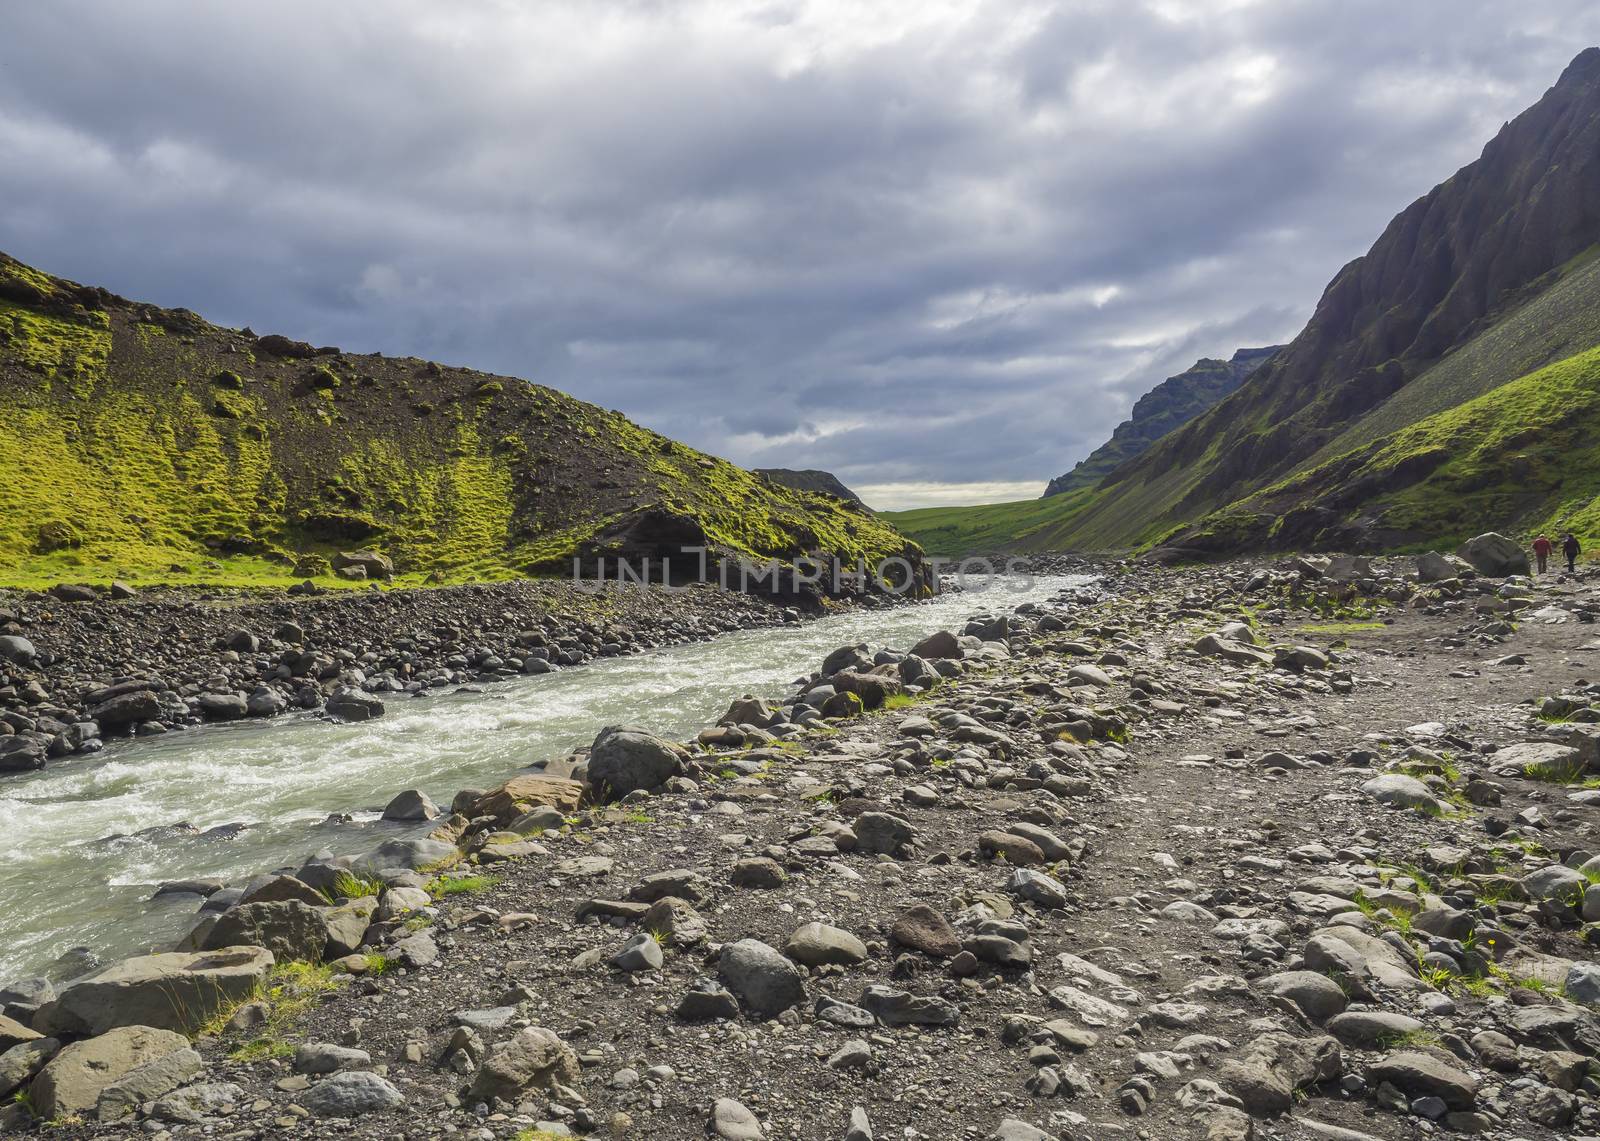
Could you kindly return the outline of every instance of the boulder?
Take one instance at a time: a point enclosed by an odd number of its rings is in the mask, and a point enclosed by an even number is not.
[[[32,665],[37,655],[36,647],[30,640],[19,635],[0,635],[0,660],[8,661],[24,667]]]
[[[208,950],[244,946],[266,948],[278,962],[300,961],[321,962],[328,940],[328,929],[319,908],[297,900],[241,904],[223,913],[206,938],[203,947]]]
[[[92,705],[89,711],[90,718],[105,728],[116,728],[131,724],[158,719],[161,714],[161,705],[156,693],[149,689],[139,689],[134,691],[115,694]]]
[[[192,1053],[186,1037],[173,1031],[141,1025],[119,1025],[102,1034],[64,1047],[36,1076],[29,1087],[29,1098],[33,1112],[44,1121],[73,1116],[88,1117],[95,1112],[102,1092],[134,1070],[180,1051]]]
[[[356,862],[355,870],[365,874],[379,874],[386,871],[404,870],[411,871],[434,867],[459,858],[460,852],[453,844],[426,838],[386,841]]]
[[[1422,782],[1413,777],[1398,773],[1385,773],[1374,777],[1362,784],[1361,791],[1375,801],[1386,806],[1419,810],[1434,815],[1444,814],[1445,807]]]
[[[191,1048],[171,1051],[135,1067],[101,1090],[96,1102],[95,1118],[102,1123],[122,1121],[134,1117],[142,1106],[176,1089],[202,1072],[205,1066],[199,1054]]]
[[[827,965],[853,965],[867,959],[867,949],[863,942],[850,932],[818,922],[811,922],[800,927],[791,936],[784,949],[787,956],[808,967]]]
[[[15,1091],[31,1080],[61,1048],[61,1042],[54,1038],[38,1038],[14,1045],[0,1052],[0,1102],[5,1101]]]
[[[510,1039],[494,1044],[471,1083],[469,1097],[476,1100],[486,1100],[493,1097],[514,1100],[527,1090],[551,1090],[558,1084],[570,1084],[578,1080],[581,1071],[576,1053],[552,1031],[542,1027],[527,1027]]]
[[[857,838],[856,851],[868,855],[884,854],[899,858],[909,855],[915,842],[915,831],[910,822],[899,816],[881,812],[866,812],[857,817],[853,827]]]
[[[22,1043],[37,1040],[45,1036],[38,1032],[5,1015],[0,1015],[0,1053]]]
[[[548,776],[530,774],[515,776],[497,788],[476,797],[464,814],[472,818],[491,816],[504,827],[539,808],[552,808],[560,815],[574,813],[579,809],[585,786],[579,781]]]
[[[1535,871],[1522,879],[1521,886],[1530,899],[1553,901],[1576,907],[1583,901],[1588,885],[1587,879],[1577,871],[1564,865],[1552,863]]]
[[[616,798],[637,790],[654,791],[682,770],[682,757],[676,747],[642,728],[612,725],[602,729],[591,746],[587,771],[589,785],[609,798]]]
[[[1434,583],[1460,578],[1463,574],[1470,575],[1474,573],[1472,566],[1463,559],[1453,555],[1447,555],[1434,552],[1426,552],[1417,557],[1417,573],[1419,581],[1423,583]]]
[[[301,1096],[301,1104],[314,1116],[321,1118],[352,1118],[395,1109],[404,1103],[404,1097],[392,1084],[378,1074],[367,1071],[344,1071],[328,1077]]]
[[[359,899],[339,907],[323,909],[320,914],[327,933],[327,940],[323,952],[324,959],[331,960],[353,953],[362,945],[376,909],[376,901],[368,897]]]
[[[721,1141],[762,1141],[767,1136],[756,1115],[741,1103],[733,1099],[724,1097],[716,1100],[713,1105],[711,1117],[706,1125],[705,1134]]]
[[[395,796],[386,806],[382,814],[382,819],[403,822],[423,822],[432,820],[440,815],[440,809],[427,795],[418,790],[405,790]]]
[[[172,952],[132,958],[104,966],[65,985],[54,1002],[42,1008],[35,1023],[51,1035],[103,1035],[118,1027],[136,1026],[192,1034],[217,1014],[255,994],[275,962],[271,952],[256,946],[228,945],[200,952]]]
[[[1248,665],[1257,664],[1272,664],[1274,657],[1272,653],[1264,649],[1215,634],[1208,634],[1196,641],[1195,650],[1203,656],[1216,657],[1234,664]]]
[[[962,951],[959,935],[943,914],[927,904],[915,904],[900,915],[891,926],[890,937],[900,945],[937,958],[952,958]]]
[[[31,737],[13,736],[0,737],[0,772],[19,772],[36,771],[44,768],[49,749],[43,741]]]
[[[1528,554],[1519,543],[1501,534],[1489,532],[1468,540],[1457,549],[1457,555],[1481,575],[1492,577],[1526,576],[1532,574]]]
[[[930,634],[914,645],[910,652],[917,657],[927,659],[960,659],[964,657],[964,652],[956,635],[950,631],[940,630]]]
[[[209,721],[229,721],[244,718],[248,713],[247,697],[238,693],[202,693],[195,700],[202,716]]]
[[[1289,1000],[1313,1022],[1320,1024],[1343,1011],[1348,1000],[1339,986],[1325,975],[1313,971],[1298,970],[1275,973],[1259,980],[1256,985],[1267,994]]]
[[[772,1017],[802,1002],[805,997],[804,983],[795,965],[769,945],[754,939],[746,938],[723,947],[719,962],[719,972],[722,980],[753,1014],[763,1017]]]
[[[826,656],[818,672],[825,678],[843,670],[862,671],[870,670],[874,664],[869,647],[864,643],[841,647]]]
[[[346,722],[361,722],[382,716],[386,709],[381,699],[358,688],[347,686],[337,687],[325,704],[325,711],[331,716]]]
[[[1578,748],[1554,742],[1526,742],[1511,745],[1496,752],[1488,760],[1492,770],[1496,775],[1522,777],[1556,783],[1567,783],[1578,779],[1588,764]]]
[[[364,577],[375,579],[387,579],[393,577],[395,569],[392,560],[381,553],[368,549],[337,553],[331,561],[335,570],[360,567],[365,573]]]
[[[1246,1044],[1239,1056],[1224,1060],[1218,1068],[1218,1079],[1221,1085],[1240,1100],[1247,1111],[1256,1117],[1275,1117],[1288,1112],[1294,1105],[1296,1092],[1306,1086],[1340,1077],[1343,1068],[1340,1048],[1336,1040],[1326,1035],[1302,1039],[1283,1032],[1273,1031],[1261,1035]]]
[[[881,673],[846,670],[832,675],[831,681],[837,693],[852,694],[860,699],[863,709],[870,710],[881,708],[889,698],[904,693],[897,669],[893,675]]]
[[[1365,1075],[1369,1087],[1375,1088],[1385,1081],[1411,1098],[1438,1096],[1450,1110],[1471,1111],[1476,1104],[1478,1081],[1468,1073],[1432,1054],[1419,1051],[1403,1051],[1384,1058],[1367,1067]]]

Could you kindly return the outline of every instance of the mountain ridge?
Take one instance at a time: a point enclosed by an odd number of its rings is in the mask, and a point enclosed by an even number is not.
[[[1113,431],[1110,438],[1069,472],[1050,481],[1042,497],[1046,498],[1099,483],[1122,465],[1135,459],[1163,436],[1197,416],[1237,389],[1250,374],[1283,346],[1268,346],[1259,348],[1239,348],[1230,359],[1202,358],[1183,372],[1170,376],[1138,398],[1128,418]]]
[[[1364,549],[1449,543],[1481,530],[1597,520],[1581,480],[1540,478],[1535,495],[1515,495],[1515,480],[1531,469],[1513,415],[1536,406],[1540,422],[1590,460],[1569,427],[1600,428],[1571,376],[1593,376],[1584,356],[1600,339],[1600,47],[1582,50],[1538,101],[1503,126],[1475,159],[1400,211],[1367,250],[1333,275],[1305,328],[1229,395],[1105,477],[1037,510],[1018,504],[890,515],[894,522],[950,555],[967,543],[1027,550],[1160,550],[1164,558],[1215,557],[1263,549]],[[1528,378],[1561,379],[1566,409],[1529,401]],[[1462,496],[1478,510],[1458,510],[1449,496]]]
[[[329,559],[348,546],[375,546],[392,558],[402,579],[466,581],[569,572],[573,561],[658,559],[701,545],[718,559],[921,559],[918,548],[869,513],[829,497],[784,488],[573,397],[531,382],[408,358],[358,354],[212,325],[188,310],[160,308],[51,276],[0,253],[0,394],[9,412],[0,426],[0,564],[12,585],[61,581],[285,581],[327,574]]]

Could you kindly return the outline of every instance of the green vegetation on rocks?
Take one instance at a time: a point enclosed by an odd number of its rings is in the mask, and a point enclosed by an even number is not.
[[[920,550],[873,514],[832,497],[785,488],[631,423],[626,418],[535,384],[412,359],[352,354],[210,325],[188,311],[158,309],[50,276],[0,255],[0,528],[0,581],[36,587],[66,580],[282,585],[315,574],[339,551],[368,546],[393,558],[400,581],[469,581],[566,572],[574,559],[676,555],[682,546],[707,546],[715,555],[790,560],[803,556],[871,563],[893,556],[920,559]]]

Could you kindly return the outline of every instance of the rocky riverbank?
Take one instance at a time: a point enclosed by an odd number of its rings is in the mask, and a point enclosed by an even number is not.
[[[1593,685],[1595,581],[1483,578],[1448,560],[1305,561],[1184,571],[1109,568],[1102,594],[984,615],[909,647],[842,647],[792,694],[746,698],[688,742],[624,726],[495,790],[463,790],[444,813],[412,793],[390,807],[418,821],[418,836],[346,862],[317,856],[246,885],[186,884],[202,912],[183,952],[126,961],[58,988],[27,982],[0,993],[0,1090],[24,1091],[0,1128],[25,1134],[35,1113],[57,1122],[50,1136],[544,1138],[573,1135],[750,1138],[1400,1138],[1448,1131],[1538,1141],[1600,1131],[1600,969],[1592,960],[1600,909],[1600,685]]]
[[[699,585],[676,593],[611,584],[598,591],[551,579],[424,589],[332,591],[313,593],[151,588],[140,592],[72,586],[45,592],[0,592],[0,773],[41,769],[53,758],[98,750],[116,736],[151,736],[201,724],[264,717],[299,710],[325,710],[329,716],[361,720],[382,714],[384,699],[583,664],[590,660],[716,636],[727,631],[800,621],[800,613],[762,598]],[[862,604],[883,604],[875,595]]]

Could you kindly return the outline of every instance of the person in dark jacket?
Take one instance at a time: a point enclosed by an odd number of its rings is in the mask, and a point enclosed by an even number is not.
[[[1581,552],[1580,543],[1571,532],[1565,534],[1562,543],[1562,552],[1567,562],[1568,573],[1575,573],[1575,562]]]

